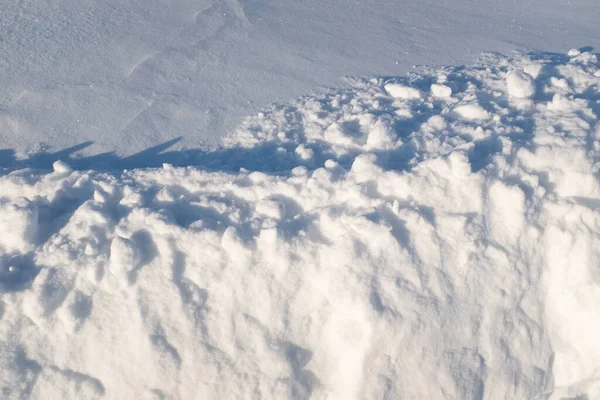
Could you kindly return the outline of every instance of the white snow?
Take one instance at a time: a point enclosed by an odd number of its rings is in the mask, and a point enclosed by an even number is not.
[[[135,158],[115,160],[113,169],[88,169],[99,158],[72,158],[66,153],[12,163],[0,174],[0,370],[0,395],[8,399],[78,398],[335,399],[599,398],[600,343],[598,261],[600,257],[600,182],[599,65],[586,50],[575,56],[539,53],[511,58],[490,53],[474,66],[432,68],[403,77],[356,79],[345,87],[271,106],[249,118],[214,151],[151,152]],[[534,71],[538,94],[530,101],[513,101],[505,78],[510,71]],[[451,88],[451,96],[437,96],[430,82]],[[157,168],[130,168],[140,163]],[[38,161],[47,168],[31,168]]]
[[[390,83],[385,85],[385,89],[388,94],[393,97],[401,99],[417,99],[421,98],[421,93],[417,88],[407,87],[407,86],[395,83]]]
[[[450,0],[386,0],[372,1],[274,0],[126,0],[84,1],[80,0],[24,1],[5,0],[2,6],[0,22],[2,49],[0,63],[0,167],[38,153],[97,155],[94,167],[114,166],[114,158],[136,154],[160,145],[175,148],[207,148],[218,144],[221,136],[231,133],[243,118],[275,102],[281,102],[325,88],[346,85],[343,76],[399,76],[411,71],[415,65],[460,65],[473,63],[481,52],[544,51],[563,52],[571,48],[600,47],[599,9],[597,0]],[[50,166],[43,157],[35,160],[35,166]],[[430,87],[419,86],[420,91],[428,92]]]
[[[467,104],[456,107],[454,111],[458,113],[462,118],[469,120],[485,120],[491,117],[490,113],[478,104]]]
[[[59,174],[64,173],[70,173],[72,170],[70,166],[66,163],[60,160],[58,160],[53,163],[53,168],[55,172]]]
[[[445,85],[437,84],[432,84],[431,87],[431,92],[433,96],[442,98],[446,98],[451,97],[452,93],[452,89],[449,87]]]
[[[519,69],[515,69],[508,74],[506,78],[507,89],[510,96],[518,98],[530,98],[534,96],[536,90],[535,81],[531,75],[524,71]]]
[[[25,197],[17,197],[0,203],[0,231],[4,233],[0,237],[0,251],[5,254],[9,254],[15,251],[24,253],[33,248],[32,244],[35,240],[38,229],[38,210],[35,204]]]

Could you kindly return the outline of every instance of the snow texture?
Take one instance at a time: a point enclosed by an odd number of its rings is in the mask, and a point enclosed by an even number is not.
[[[349,87],[275,106],[246,119],[241,128],[213,152],[151,150],[136,157],[110,160],[123,169],[88,169],[98,158],[69,158],[67,153],[41,153],[3,170],[0,180],[0,368],[0,394],[7,399],[39,398],[372,399],[517,399],[599,398],[600,331],[598,261],[600,257],[600,124],[600,75],[596,56],[585,51],[578,54],[533,54],[511,58],[489,54],[476,66],[435,68],[405,77],[357,80]],[[515,99],[506,77],[518,69],[534,73],[537,90],[533,98]]]
[[[346,85],[345,76],[396,76],[411,71],[415,65],[459,65],[473,62],[481,52],[544,51],[562,52],[575,46],[600,48],[600,8],[597,0],[411,0],[345,1],[301,0],[3,0],[0,12],[0,167],[10,163],[13,155],[19,160],[41,151],[75,150],[86,156],[115,152],[121,158],[178,138],[175,148],[206,148],[218,144],[222,135],[231,133],[244,118],[275,102],[285,102],[302,95]]]

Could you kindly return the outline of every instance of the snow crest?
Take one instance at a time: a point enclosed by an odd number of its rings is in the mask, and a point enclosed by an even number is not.
[[[513,59],[488,54],[477,66],[433,69],[404,78],[374,78],[354,82],[350,87],[276,106],[250,118],[217,151],[155,155],[162,167],[104,171],[77,168],[81,160],[67,159],[54,163],[53,171],[28,168],[7,170],[0,178],[0,373],[0,392],[3,398],[271,398],[275,399],[488,398],[600,397],[600,334],[598,261],[600,257],[600,193],[598,162],[600,154],[600,75],[595,55],[584,53],[529,55]],[[518,69],[517,96],[510,76]]]

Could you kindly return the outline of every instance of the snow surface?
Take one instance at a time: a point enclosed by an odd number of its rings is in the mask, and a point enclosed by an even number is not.
[[[216,151],[163,152],[160,147],[136,157],[110,159],[110,170],[89,170],[100,158],[69,158],[67,153],[36,155],[5,168],[0,179],[0,391],[5,398],[301,399],[551,399],[600,398],[600,303],[600,213],[600,71],[596,55],[585,51],[572,55],[539,53],[509,58],[489,53],[475,66],[434,68],[404,77],[357,79],[346,87],[272,107],[249,118]],[[517,69],[532,75],[537,89],[532,99],[510,96],[506,78]],[[140,164],[161,167],[126,169]],[[50,170],[28,166],[53,165]]]
[[[398,76],[410,70],[414,64],[459,65],[472,62],[482,52],[494,51],[509,54],[513,49],[562,52],[587,46],[600,48],[600,8],[597,0],[392,0],[366,1],[280,0],[99,0],[4,0],[0,14],[0,150],[0,165],[6,165],[14,159],[40,152],[80,152],[86,156],[114,151],[120,156],[128,156],[165,143],[177,148],[206,148],[217,143],[223,134],[232,132],[243,118],[275,102],[283,102],[325,87],[342,87],[341,76]]]

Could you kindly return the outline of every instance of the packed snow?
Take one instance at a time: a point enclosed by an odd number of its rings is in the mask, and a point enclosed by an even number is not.
[[[0,391],[3,398],[296,399],[591,399],[600,397],[600,322],[599,305],[600,215],[600,72],[597,56],[584,50],[567,54],[537,53],[509,58],[490,53],[473,66],[432,68],[403,77],[355,79],[344,88],[270,107],[248,119],[214,151],[165,151],[162,147],[133,158],[71,157],[65,152],[38,154],[4,168],[0,180]],[[148,168],[128,169],[143,161]]]

